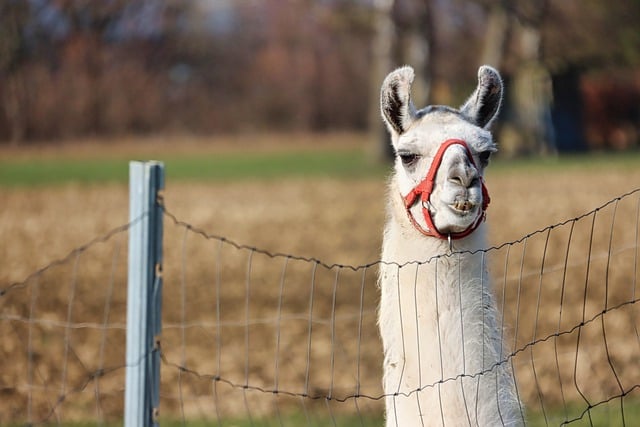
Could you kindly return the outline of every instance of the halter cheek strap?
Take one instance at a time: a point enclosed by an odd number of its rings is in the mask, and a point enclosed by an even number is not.
[[[467,144],[463,140],[455,139],[449,139],[440,146],[432,162],[426,177],[416,187],[412,189],[410,193],[403,197],[405,207],[410,221],[417,230],[426,236],[436,237],[442,239],[460,239],[472,234],[485,219],[490,199],[484,180],[480,177],[482,196],[482,206],[475,221],[466,229],[460,232],[455,233],[443,234],[435,227],[429,208],[431,195],[434,185],[436,176],[446,150],[453,145],[460,145],[464,148],[469,159],[473,166],[477,168],[471,152]],[[410,209],[418,200],[421,202],[423,214],[427,227],[421,226],[415,219]]]

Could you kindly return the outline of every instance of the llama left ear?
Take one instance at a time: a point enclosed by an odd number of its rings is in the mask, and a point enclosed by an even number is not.
[[[482,65],[478,71],[478,85],[476,89],[470,97],[460,109],[461,113],[478,126],[482,128],[488,128],[497,116],[501,105],[503,92],[503,82],[497,70],[487,65]]]

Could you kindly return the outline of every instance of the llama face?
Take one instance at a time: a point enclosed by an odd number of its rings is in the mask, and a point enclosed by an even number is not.
[[[460,110],[442,106],[433,106],[417,111],[410,101],[410,86],[413,79],[413,70],[407,66],[393,72],[386,78],[382,88],[381,101],[383,117],[391,134],[393,147],[396,153],[395,173],[398,192],[404,197],[422,185],[434,163],[440,162],[435,175],[431,192],[428,200],[421,199],[407,207],[420,228],[428,230],[434,226],[440,234],[460,233],[475,225],[481,216],[484,199],[482,177],[491,154],[497,150],[490,133],[487,129],[499,109],[502,92],[502,83],[496,71],[488,67],[480,67],[478,88]],[[461,140],[467,145],[454,144],[441,151],[442,143],[452,139]],[[428,224],[428,219],[424,209],[428,211],[432,224]]]
[[[457,144],[449,146],[442,154],[435,178],[433,189],[427,206],[435,227],[441,234],[461,233],[476,222],[483,206],[482,177],[490,156],[496,149],[489,132],[470,124],[463,118],[453,112],[435,110],[418,119],[414,125],[396,140],[395,147],[397,155],[395,163],[396,181],[400,195],[407,195],[426,178],[443,143],[452,139],[463,140],[469,149]],[[423,228],[429,228],[422,212],[423,203],[415,203],[410,208],[413,216]]]

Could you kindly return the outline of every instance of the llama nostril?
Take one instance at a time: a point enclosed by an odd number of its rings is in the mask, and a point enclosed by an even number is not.
[[[462,177],[460,176],[455,175],[450,177],[449,178],[449,182],[450,182],[459,186],[466,187]]]
[[[475,186],[478,182],[478,177],[474,174],[452,174],[448,179],[451,183],[464,188],[469,188]]]

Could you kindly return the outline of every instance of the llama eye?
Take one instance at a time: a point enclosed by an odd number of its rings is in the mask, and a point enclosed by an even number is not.
[[[487,150],[487,151],[480,152],[478,155],[480,162],[482,166],[486,166],[488,165],[491,154],[492,154],[491,151]]]
[[[400,157],[401,161],[404,166],[412,166],[418,160],[420,156],[418,154],[410,153],[399,153],[398,156]]]

